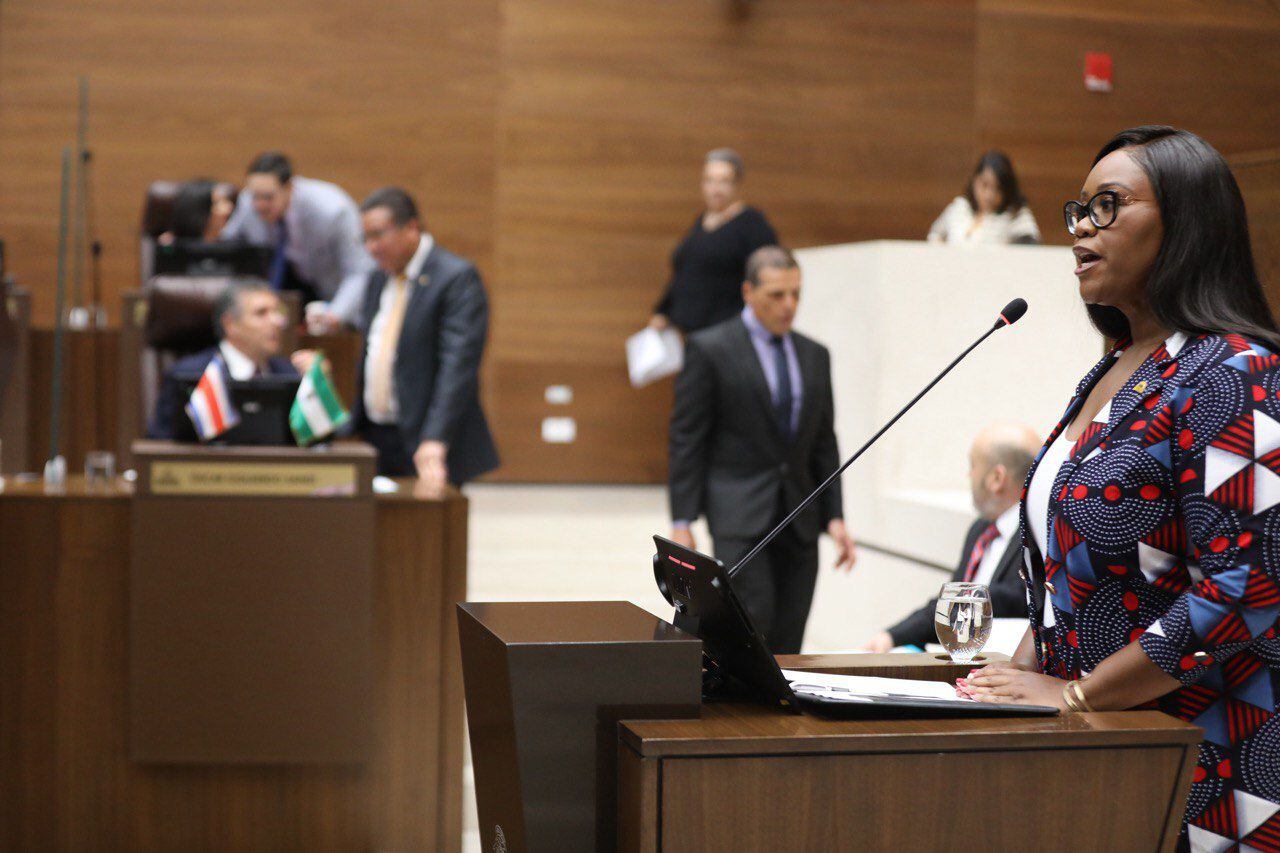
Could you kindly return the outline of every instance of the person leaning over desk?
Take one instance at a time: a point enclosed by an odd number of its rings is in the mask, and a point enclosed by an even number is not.
[[[762,212],[746,204],[740,195],[744,169],[740,156],[733,149],[722,148],[708,152],[704,162],[701,187],[705,208],[674,251],[671,259],[672,275],[667,288],[655,309],[649,325],[660,330],[673,325],[683,333],[689,334],[732,318],[743,310],[741,289],[748,257],[758,248],[778,243],[778,237]]]
[[[984,428],[973,441],[969,453],[969,476],[972,501],[979,514],[966,535],[959,562],[950,580],[981,583],[988,586],[994,617],[1024,617],[1026,612],[1024,587],[1017,569],[1021,566],[1022,545],[1018,533],[1020,492],[1028,470],[1041,444],[1036,432],[1022,424],[996,423]],[[937,641],[935,625],[936,596],[894,625],[875,634],[861,649],[873,653],[887,652],[897,646],[910,645],[921,647]]]
[[[1041,236],[1032,213],[1021,191],[1017,177],[1010,160],[1003,152],[993,150],[985,153],[977,163],[962,195],[956,197],[944,210],[931,226],[926,239],[932,243],[967,244],[1039,244]]]
[[[323,332],[335,332],[343,322],[356,328],[362,320],[360,313],[365,283],[374,263],[361,246],[360,217],[353,199],[336,184],[295,175],[289,159],[281,152],[263,152],[248,165],[246,185],[220,237],[225,240],[242,240],[254,245],[269,246],[275,251],[267,276],[275,290],[297,290],[305,300],[328,300],[324,310],[309,316],[309,322]]]
[[[1117,710],[1152,706],[1205,730],[1184,819],[1184,844],[1207,850],[1250,847],[1273,849],[1280,838],[1280,640],[1275,633],[1280,599],[1280,335],[1256,274],[1243,201],[1235,179],[1220,154],[1194,133],[1147,125],[1123,131],[1101,148],[1077,198],[1064,206],[1067,228],[1073,237],[1080,294],[1096,327],[1117,344],[1083,379],[1033,467],[1021,503],[1031,627],[1010,664],[989,665],[971,674],[959,687],[981,700],[1054,705],[1065,710]],[[1042,608],[1032,591],[1047,594]]]

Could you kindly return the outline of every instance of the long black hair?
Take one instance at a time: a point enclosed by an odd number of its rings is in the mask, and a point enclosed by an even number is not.
[[[973,211],[977,211],[978,207],[973,191],[973,180],[985,170],[990,169],[996,178],[1001,195],[1001,203],[996,213],[1008,212],[1015,213],[1027,204],[1009,157],[1001,151],[992,149],[983,154],[976,165],[965,187],[964,195]]]
[[[208,179],[195,179],[181,185],[173,202],[170,230],[177,239],[202,240],[212,211],[212,201],[215,185],[213,181]]]
[[[1280,334],[1258,277],[1252,251],[1244,202],[1233,173],[1219,152],[1196,134],[1168,126],[1148,125],[1122,131],[1105,144],[1094,159],[1094,164],[1114,151],[1124,149],[1143,170],[1152,184],[1164,227],[1163,239],[1144,291],[1152,313],[1165,328],[1190,334],[1242,334],[1280,351]],[[1118,308],[1091,304],[1086,308],[1095,327],[1106,336],[1119,339],[1129,335],[1129,321]]]

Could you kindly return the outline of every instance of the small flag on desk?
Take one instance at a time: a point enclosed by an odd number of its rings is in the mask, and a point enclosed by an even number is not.
[[[324,369],[324,355],[318,353],[301,381],[297,395],[290,411],[289,422],[296,441],[302,447],[330,436],[348,421],[349,416]]]
[[[240,421],[240,416],[231,399],[228,390],[228,372],[223,358],[219,353],[210,361],[184,408],[195,428],[200,441],[208,441],[219,436],[237,425]]]

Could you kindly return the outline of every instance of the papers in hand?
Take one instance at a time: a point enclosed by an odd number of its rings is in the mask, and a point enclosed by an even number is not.
[[[626,350],[629,376],[632,386],[639,388],[680,371],[683,365],[683,343],[678,332],[670,328],[661,331],[647,327],[627,339]]]
[[[792,671],[783,669],[783,674],[795,693],[812,695],[822,698],[853,702],[870,702],[877,698],[899,698],[943,700],[969,702],[977,701],[959,696],[953,685],[943,682]]]

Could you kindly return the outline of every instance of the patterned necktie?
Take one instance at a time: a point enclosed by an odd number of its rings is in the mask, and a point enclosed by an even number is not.
[[[964,582],[971,582],[975,577],[979,567],[989,547],[999,534],[998,528],[995,523],[991,523],[978,537],[971,552],[964,577]]]
[[[374,360],[371,381],[371,413],[377,418],[384,419],[390,414],[391,385],[395,356],[407,306],[409,289],[403,276],[397,276],[388,281],[387,286],[393,290],[392,300],[380,331],[377,351],[373,355]]]
[[[780,336],[773,336],[770,341],[774,352],[774,369],[777,387],[777,398],[775,402],[775,415],[781,433],[789,442],[792,438],[791,429],[791,419],[793,400],[790,372],[784,344],[784,339]]]

